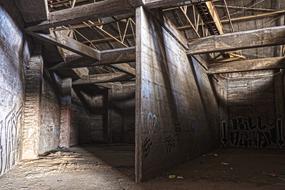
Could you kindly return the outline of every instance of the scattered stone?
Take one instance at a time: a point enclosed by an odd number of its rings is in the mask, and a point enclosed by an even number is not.
[[[177,179],[184,179],[184,177],[182,176],[177,176]]]
[[[227,166],[230,165],[229,163],[225,162],[221,162],[221,165]]]
[[[171,179],[175,179],[176,177],[176,175],[169,175],[168,178]]]
[[[274,177],[278,177],[278,176],[275,172],[271,172],[270,174],[269,172],[269,176]]]

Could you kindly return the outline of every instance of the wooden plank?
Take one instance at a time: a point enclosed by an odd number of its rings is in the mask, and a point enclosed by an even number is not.
[[[250,71],[263,70],[276,69],[280,69],[285,68],[285,58],[283,57],[272,57],[270,58],[255,59],[249,60],[236,61],[225,63],[215,63],[210,65],[208,70],[208,74],[215,74],[226,73],[239,72]]]
[[[200,54],[218,52],[234,51],[237,50],[254,48],[270,46],[281,45],[285,43],[285,26],[277,26],[279,27],[274,27],[255,30],[232,33],[215,36],[211,36],[194,40],[188,44],[189,46],[187,53],[192,55],[196,54]]]
[[[93,84],[100,83],[115,82],[124,80],[124,79],[129,76],[123,72],[117,72],[113,73],[99,74],[94,75],[90,75],[88,78],[84,79],[79,79],[73,82],[72,85],[82,85]]]
[[[123,48],[100,51],[101,56],[101,60],[99,61],[95,61],[92,59],[87,58],[79,55],[75,55],[67,57],[67,62],[65,63],[60,63],[50,69],[51,70],[69,69],[71,68],[92,67],[105,65],[109,65],[123,63],[135,62],[136,56],[135,47],[132,47],[128,48]]]
[[[78,54],[92,59],[99,60],[100,60],[100,52],[97,50],[90,47],[71,38],[66,37],[66,40],[61,40],[61,41],[55,38],[50,36],[50,35],[38,33],[29,32],[29,34],[43,41],[50,43],[68,50]]]

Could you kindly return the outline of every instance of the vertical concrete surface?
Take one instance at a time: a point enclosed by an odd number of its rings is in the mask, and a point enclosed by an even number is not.
[[[195,70],[189,61],[184,48],[184,41],[179,32],[172,28],[170,22],[162,19],[160,15],[147,12],[142,8],[138,8],[136,12],[137,40],[137,79],[136,102],[136,181],[140,181],[148,179],[161,172],[175,165],[200,154],[208,151],[217,144],[216,130],[212,130],[216,126],[209,123],[203,102],[208,103],[201,98],[202,92],[198,85],[196,77],[204,80],[201,75],[195,75]]]
[[[0,175],[1,175],[8,171],[21,157],[21,137],[23,109],[24,95],[24,74],[23,70],[24,66],[29,61],[29,50],[20,28],[21,23],[20,16],[12,1],[2,1],[0,4],[0,96],[0,168]]]
[[[60,117],[60,147],[69,148],[71,145],[71,101],[71,95],[72,79],[66,79],[62,81],[63,97],[61,97],[61,103],[60,112],[61,110]]]
[[[23,138],[22,155],[22,159],[34,159],[38,157],[39,152],[40,124],[41,121],[40,116],[40,111],[41,93],[42,77],[43,61],[41,56],[32,56],[30,60],[27,68],[25,71],[26,84],[25,93],[24,116],[24,122],[22,138]]]

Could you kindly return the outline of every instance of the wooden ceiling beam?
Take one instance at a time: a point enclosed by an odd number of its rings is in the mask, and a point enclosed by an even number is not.
[[[136,60],[136,51],[135,47],[132,47],[128,48],[124,48],[114,49],[110,50],[100,51],[101,59],[100,61],[95,61],[91,59],[77,55],[70,56],[66,58],[67,62],[62,62],[51,68],[49,70],[53,70],[69,69],[73,68],[90,67],[100,66],[104,65],[108,65],[124,63],[135,62]]]
[[[92,20],[99,18],[115,16],[119,15],[128,14],[131,12],[134,12],[135,8],[143,5],[150,9],[161,7],[174,6],[185,4],[193,3],[201,1],[202,0],[191,0],[193,1],[182,0],[148,0],[143,2],[142,0],[104,0],[106,1],[101,1],[93,3],[75,7],[73,8],[56,11],[49,13],[48,20],[36,25],[26,28],[27,31],[39,31],[64,25],[68,25],[75,24],[79,23],[83,21]],[[202,1],[210,1],[208,0],[203,0]]]
[[[277,26],[279,27],[274,27],[255,30],[245,31],[226,34],[214,36],[211,36],[194,40],[188,44],[189,48],[186,52],[191,55],[218,52],[222,52],[233,51],[237,50],[254,48],[270,46],[281,45],[285,44],[285,26]]]
[[[116,82],[124,80],[126,80],[126,78],[130,75],[128,75],[123,72],[116,72],[114,73],[99,74],[91,75],[86,79],[79,79],[75,81],[74,80],[72,84],[73,86],[78,85],[84,85],[100,83]]]
[[[120,64],[112,65],[112,67],[118,70],[126,73],[133,76],[136,76],[136,70],[128,64],[127,63],[124,63]]]
[[[93,3],[75,7],[71,9],[66,9],[49,13],[49,20],[46,21],[34,26],[29,27],[25,30],[30,31],[37,31],[55,27],[63,25],[67,25],[79,23],[85,21],[104,17],[108,17],[125,14],[129,14],[130,12],[134,12],[134,7],[140,4],[140,0],[104,0],[106,1],[101,1]]]
[[[145,0],[144,2],[144,6],[151,9],[164,7],[177,6],[185,5],[201,2],[213,1],[211,0],[193,0],[189,1],[185,0]]]
[[[269,58],[265,58],[248,60],[236,61],[224,63],[215,63],[211,64],[208,68],[208,74],[217,74],[226,73],[241,72],[252,71],[263,70],[280,69],[284,69],[285,67],[285,57],[273,57]]]
[[[86,45],[71,38],[66,37],[66,39],[61,41],[54,38],[49,35],[45,34],[29,32],[29,34],[41,40],[63,48],[85,57],[91,59],[96,62],[101,60],[101,55],[100,51],[97,50]],[[114,66],[112,66],[112,67],[129,74],[135,77],[136,73],[135,69],[130,66],[130,65],[126,63],[122,63],[122,64]],[[106,54],[102,54],[105,58],[105,62],[107,65],[107,61],[111,61],[109,58]],[[119,53],[116,53],[114,50],[113,54],[118,54],[116,55],[120,57]],[[116,58],[118,59],[117,62],[121,58]],[[108,58],[110,60],[107,60],[107,56]],[[112,51],[111,49],[109,53]]]
[[[259,14],[247,16],[232,18],[231,17],[231,21],[234,23],[235,22],[240,22],[254,20],[260,19],[268,17],[272,17],[279,16],[285,14],[285,10],[281,10],[277,11],[271,12]],[[187,26],[183,26],[176,28],[179,30],[188,30],[192,28],[190,25],[185,25]],[[228,19],[224,19],[226,20],[221,20],[222,25],[223,24],[226,24],[230,22],[230,20]]]
[[[50,43],[73,52],[82,56],[89,57],[87,58],[93,59],[97,61],[100,61],[100,51],[97,50],[88,46],[73,39],[68,37],[65,38],[65,40],[61,40],[61,41],[55,38],[50,35],[46,34],[29,32],[29,34],[36,38],[45,42]]]

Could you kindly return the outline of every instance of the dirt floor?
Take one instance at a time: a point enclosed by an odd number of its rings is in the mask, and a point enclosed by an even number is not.
[[[264,190],[285,190],[285,152],[261,151],[252,150],[224,149],[215,151],[188,162],[173,169],[152,180],[142,184],[136,184],[133,182],[134,162],[134,147],[119,145],[113,145],[109,146],[100,146],[76,147],[66,151],[59,151],[51,153],[37,160],[21,163],[5,175],[0,178],[0,190],[64,190],[191,190],[239,190],[244,189],[253,190],[257,189]]]

